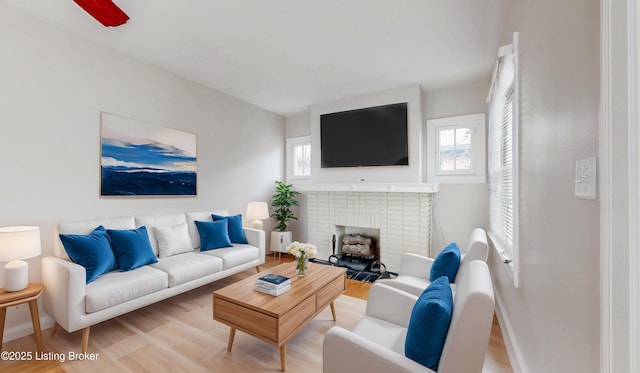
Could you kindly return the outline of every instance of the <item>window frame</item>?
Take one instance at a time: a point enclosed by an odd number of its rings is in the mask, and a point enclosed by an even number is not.
[[[427,181],[448,184],[481,184],[486,183],[486,122],[484,113],[473,114],[429,120],[427,122]],[[440,169],[439,144],[440,143],[439,136],[440,131],[450,129],[456,129],[459,128],[471,128],[471,170],[459,170],[449,171]]]
[[[519,288],[519,199],[519,117],[518,62],[518,32],[513,34],[513,44],[502,46],[499,50],[490,90],[487,100],[488,110],[487,116],[488,122],[488,160],[487,164],[489,177],[489,213],[490,217],[488,235],[500,259],[511,276],[514,287]],[[500,168],[501,164],[493,163],[495,159],[492,148],[496,131],[504,122],[504,109],[507,104],[511,104],[511,179],[511,242],[506,242],[507,233],[502,225],[494,221],[502,216],[496,216],[499,196],[494,197],[494,192],[500,188],[500,182],[502,175]],[[504,147],[501,142],[500,147]]]
[[[311,154],[311,140],[310,136],[302,136],[300,137],[286,138],[286,146],[287,150],[286,155],[286,162],[287,182],[296,181],[300,182],[303,181],[310,181],[312,172],[311,167],[311,155],[310,153],[309,171],[309,175],[294,175],[294,148],[300,146],[309,146],[309,151]]]

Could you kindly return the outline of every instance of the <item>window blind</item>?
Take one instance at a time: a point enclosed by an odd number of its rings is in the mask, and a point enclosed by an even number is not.
[[[504,102],[502,109],[499,113],[501,118],[497,118],[490,129],[492,156],[490,167],[490,223],[493,233],[508,252],[504,252],[508,256],[513,247],[514,218],[513,199],[514,192],[513,167],[513,111],[512,94]]]

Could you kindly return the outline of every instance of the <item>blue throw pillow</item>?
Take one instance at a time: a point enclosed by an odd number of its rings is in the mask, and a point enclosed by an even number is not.
[[[455,242],[450,244],[441,251],[435,259],[432,265],[430,275],[430,281],[433,281],[442,276],[447,276],[450,283],[454,282],[459,268],[461,254],[458,246]]]
[[[453,313],[453,298],[448,279],[443,275],[431,283],[418,299],[412,311],[405,341],[405,356],[427,367],[436,372]]]
[[[231,243],[247,244],[248,242],[245,236],[244,230],[242,224],[242,215],[240,214],[232,216],[222,216],[211,214],[214,221],[228,220],[228,233]]]
[[[86,271],[86,284],[90,283],[103,274],[118,269],[118,264],[110,243],[106,230],[103,226],[99,226],[88,235],[66,234],[60,234],[59,236],[66,252],[73,262],[84,267]]]
[[[150,243],[146,227],[142,226],[137,229],[129,230],[107,230],[107,234],[111,240],[112,247],[118,259],[119,268],[121,272],[129,271],[148,264],[152,264],[158,261],[154,253]]]
[[[223,220],[211,222],[199,221],[195,221],[200,237],[201,244],[200,245],[200,251],[206,251],[226,247],[233,247],[229,237],[228,228],[228,220]]]

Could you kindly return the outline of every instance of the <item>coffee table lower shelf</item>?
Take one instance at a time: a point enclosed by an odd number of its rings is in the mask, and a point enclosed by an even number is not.
[[[336,318],[334,302],[346,289],[346,274],[343,268],[315,265],[310,268],[310,274],[306,277],[296,277],[293,263],[285,263],[270,269],[269,272],[284,275],[291,278],[292,288],[288,292],[276,297],[261,293],[254,290],[255,279],[265,274],[261,273],[214,292],[213,297],[213,319],[229,326],[230,331],[227,350],[231,351],[236,331],[239,330],[268,343],[280,348],[281,371],[286,371],[286,343],[291,338],[326,307],[330,306],[334,322]]]

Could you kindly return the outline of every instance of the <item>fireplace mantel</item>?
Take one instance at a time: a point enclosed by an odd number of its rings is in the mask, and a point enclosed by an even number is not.
[[[344,183],[330,184],[324,183],[322,184],[296,184],[296,190],[303,192],[377,192],[392,193],[396,192],[401,193],[437,193],[439,190],[439,183]]]

